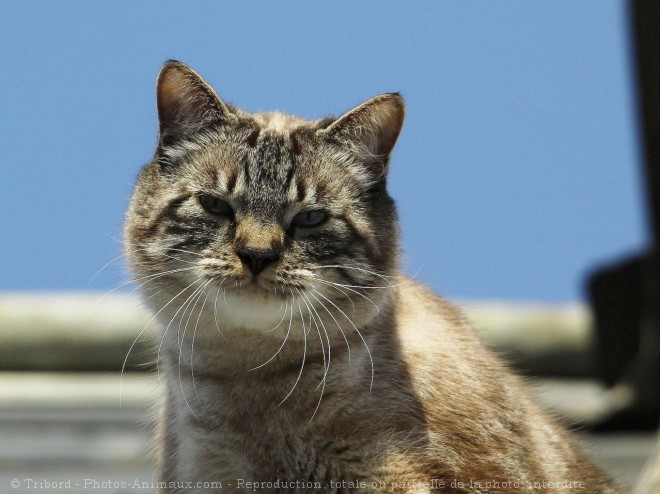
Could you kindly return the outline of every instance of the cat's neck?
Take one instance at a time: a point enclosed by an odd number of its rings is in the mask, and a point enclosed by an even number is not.
[[[162,356],[169,360],[171,365],[178,367],[191,364],[195,372],[209,372],[225,375],[249,372],[257,376],[282,374],[294,369],[317,364],[328,366],[330,362],[336,367],[343,363],[372,361],[372,349],[379,340],[388,341],[394,330],[394,316],[397,294],[393,291],[369,318],[352,317],[348,313],[337,314],[314,312],[310,318],[310,312],[300,310],[289,312],[276,329],[266,330],[234,325],[222,319],[222,315],[205,313],[192,325],[173,325],[165,331],[161,346]]]

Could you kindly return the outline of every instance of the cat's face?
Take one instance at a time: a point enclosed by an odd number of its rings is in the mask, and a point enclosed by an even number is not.
[[[174,319],[174,310],[186,302],[192,312],[193,301],[201,314],[205,305],[222,324],[265,331],[288,314],[321,319],[320,313],[340,317],[341,311],[354,320],[367,317],[372,302],[378,305],[388,293],[396,267],[397,233],[393,203],[384,187],[389,155],[401,128],[404,110],[400,96],[391,94],[378,96],[336,120],[309,121],[277,113],[249,114],[223,103],[208,85],[191,69],[177,62],[167,62],[158,79],[158,105],[160,121],[159,145],[154,160],[143,168],[127,217],[125,240],[132,271],[154,308]]]

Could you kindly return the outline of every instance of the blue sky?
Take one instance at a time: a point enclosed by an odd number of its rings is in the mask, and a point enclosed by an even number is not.
[[[121,252],[121,223],[136,173],[153,153],[157,128],[154,87],[159,66],[170,57],[184,61],[201,73],[224,99],[251,111],[277,109],[311,118],[342,112],[381,92],[400,91],[408,103],[407,121],[391,162],[390,193],[398,200],[407,270],[449,297],[552,301],[580,301],[585,270],[643,247],[647,237],[641,185],[625,4],[609,0],[533,2],[523,0],[503,2],[426,1],[414,2],[285,2],[25,1],[0,3],[2,175],[0,201],[0,291],[109,290],[127,278],[121,259],[94,275]]]

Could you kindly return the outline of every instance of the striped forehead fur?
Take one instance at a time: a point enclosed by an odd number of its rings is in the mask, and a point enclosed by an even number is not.
[[[182,161],[193,154],[214,148],[219,149],[223,147],[230,152],[229,145],[235,151],[242,147],[246,154],[251,155],[261,149],[278,149],[281,153],[297,155],[305,154],[306,148],[314,147],[314,159],[343,165],[347,175],[356,178],[364,188],[369,188],[376,184],[379,178],[369,171],[369,164],[378,162],[388,158],[376,155],[365,145],[349,140],[332,145],[318,146],[319,139],[315,134],[321,125],[326,125],[334,120],[328,117],[321,120],[311,121],[277,112],[270,113],[258,113],[250,115],[249,120],[244,119],[239,126],[217,129],[205,129],[167,146],[160,147],[157,160],[166,165]],[[342,179],[339,175],[326,177],[334,181]],[[328,175],[331,171],[320,169],[321,175]]]
[[[284,136],[289,134],[298,128],[309,124],[310,123],[301,118],[279,112],[269,112],[254,114],[253,118],[263,133],[264,132],[269,133],[275,136]]]

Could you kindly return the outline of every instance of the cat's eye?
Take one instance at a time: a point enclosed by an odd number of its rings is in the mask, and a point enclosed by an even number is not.
[[[214,196],[210,195],[203,194],[203,195],[198,196],[199,203],[206,211],[216,216],[233,217],[234,213],[230,205],[225,201]]]
[[[294,217],[292,222],[292,226],[306,228],[310,228],[314,227],[319,226],[327,220],[328,215],[325,211],[319,210],[312,210],[308,211],[305,211],[298,214]]]

